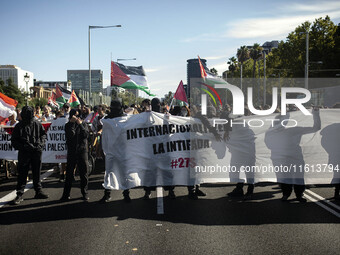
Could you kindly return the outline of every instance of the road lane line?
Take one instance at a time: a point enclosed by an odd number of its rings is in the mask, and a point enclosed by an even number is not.
[[[164,210],[163,197],[163,188],[161,187],[157,187],[156,191],[157,195],[157,214],[164,214]]]
[[[6,204],[10,202],[15,199],[16,195],[16,191],[12,191],[12,192],[8,194],[0,199],[0,208],[4,206]],[[43,180],[50,176],[53,173],[54,169],[50,169],[45,172],[45,173],[41,175],[41,180]],[[25,192],[32,188],[33,186],[33,181],[29,181],[26,185],[24,192]]]
[[[306,192],[307,192],[311,195],[312,195],[317,198],[323,202],[327,203],[330,206],[340,211],[340,206],[337,205],[331,202],[325,198],[324,198],[321,196],[309,190],[306,190]]]
[[[327,206],[321,202],[306,194],[304,194],[305,197],[311,201],[315,203],[321,207],[334,215],[339,218],[340,218],[340,213],[337,212]]]

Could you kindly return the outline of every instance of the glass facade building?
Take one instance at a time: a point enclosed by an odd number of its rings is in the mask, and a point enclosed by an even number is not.
[[[67,70],[67,80],[71,81],[72,83],[72,89],[76,91],[75,92],[79,93],[80,90],[87,91],[89,91],[89,70]],[[103,72],[100,70],[91,70],[91,93],[96,93],[103,92]]]

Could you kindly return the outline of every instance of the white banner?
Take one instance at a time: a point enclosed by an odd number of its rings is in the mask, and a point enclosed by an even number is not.
[[[45,163],[66,163],[67,161],[67,151],[65,131],[65,125],[68,120],[67,118],[59,118],[57,119],[52,121],[51,125],[48,130],[47,134],[47,138],[44,151],[43,150],[42,158],[42,162]]]
[[[0,159],[15,160],[17,160],[18,152],[12,147],[11,142],[11,135],[8,133],[6,131],[3,125],[0,128]]]
[[[66,163],[67,159],[67,150],[65,133],[64,129],[65,125],[68,120],[67,118],[57,118],[59,119],[53,120],[47,132],[47,138],[44,150],[42,156],[42,163]],[[5,129],[7,128],[0,127],[0,159],[13,160],[17,160],[18,153],[11,145],[11,136]]]
[[[232,128],[229,141],[217,141],[199,119],[169,116],[158,113],[151,112],[103,120],[103,147],[106,157],[106,169],[103,186],[108,189],[126,189],[138,186],[192,185],[202,183],[231,182],[244,182],[253,183],[266,181],[302,184],[327,184],[340,182],[340,109],[326,109],[309,116],[305,116],[300,112],[290,112],[289,115],[251,116],[233,119]],[[217,125],[220,135],[224,134],[223,125]]]

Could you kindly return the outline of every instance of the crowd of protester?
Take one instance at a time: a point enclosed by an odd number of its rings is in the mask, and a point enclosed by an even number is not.
[[[32,172],[36,199],[45,199],[49,196],[42,191],[42,187],[40,182],[41,162],[42,153],[46,138],[46,133],[41,123],[50,122],[58,118],[66,118],[68,121],[65,126],[66,141],[68,148],[67,163],[61,163],[56,166],[59,171],[59,180],[64,183],[64,189],[61,200],[65,201],[69,200],[76,167],[78,168],[82,196],[85,201],[89,200],[88,191],[88,176],[89,172],[88,159],[88,152],[92,149],[97,160],[103,159],[105,156],[101,148],[102,119],[113,118],[150,111],[169,114],[176,116],[199,118],[209,131],[214,134],[217,140],[228,140],[232,129],[228,126],[222,136],[210,125],[208,118],[216,117],[229,118],[232,106],[227,104],[224,108],[216,108],[211,105],[207,107],[207,116],[202,116],[197,106],[169,106],[163,103],[157,98],[146,99],[140,104],[123,105],[119,100],[112,101],[110,106],[102,104],[93,107],[79,104],[77,108],[71,109],[70,104],[66,103],[59,109],[46,105],[41,109],[39,105],[34,108],[25,105],[22,110],[18,109],[5,121],[0,124],[14,127],[12,135],[12,146],[18,150],[18,161],[6,160],[3,164],[6,169],[6,176],[17,175],[17,196],[12,204],[18,204],[24,200],[22,198],[27,181],[29,168]],[[235,189],[227,195],[251,200],[254,190],[255,184],[249,183],[246,194],[243,191],[244,183],[237,183]],[[201,190],[199,185],[188,187],[188,198],[197,200],[199,196],[206,196],[206,193]],[[292,191],[293,185],[281,184],[283,192],[282,201],[286,201]],[[303,191],[297,194],[297,200],[301,202],[307,201],[302,197],[305,185],[295,185],[295,190]],[[155,187],[144,187],[144,199],[151,199],[151,194]],[[163,188],[168,191],[170,198],[175,199],[175,186],[167,186]],[[111,199],[111,190],[104,190],[104,195],[101,201],[108,203]],[[123,190],[123,196],[126,203],[131,201],[130,190]],[[340,184],[336,184],[334,199],[339,199]],[[95,139],[89,145],[90,133]],[[246,107],[245,114],[250,116],[250,112]],[[268,109],[270,106],[265,106],[258,109]]]

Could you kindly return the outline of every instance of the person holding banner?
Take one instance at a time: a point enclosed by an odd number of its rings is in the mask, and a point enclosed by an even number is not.
[[[105,115],[105,119],[111,119],[121,117],[125,115],[123,111],[123,107],[120,101],[118,100],[115,100],[111,101],[110,109],[110,113],[106,116]],[[100,201],[100,202],[105,203],[110,202],[111,198],[111,190],[109,189],[105,189],[104,194],[104,195]],[[131,203],[131,199],[129,195],[129,189],[127,189],[123,191],[124,201],[129,203],[130,201]],[[103,145],[105,141],[103,141]]]
[[[296,196],[296,200],[302,203],[308,201],[302,196],[305,190],[304,169],[305,164],[303,151],[300,144],[302,136],[316,132],[321,129],[321,122],[319,110],[318,108],[314,107],[312,112],[314,125],[310,127],[293,127],[287,128],[281,123],[284,121],[288,121],[290,117],[288,112],[286,115],[278,115],[276,118],[277,122],[266,131],[265,136],[265,144],[271,151],[271,159],[274,166],[277,167],[283,166],[289,170],[290,166],[295,166],[296,171],[284,171],[284,170],[276,172],[278,182],[281,183],[282,195],[281,201],[286,202],[290,196],[293,190]]]
[[[67,156],[66,179],[63,194],[60,200],[65,201],[70,200],[70,192],[71,190],[75,167],[77,166],[79,171],[82,197],[84,201],[89,201],[88,192],[88,142],[89,132],[85,122],[82,121],[79,116],[79,111],[76,109],[71,109],[69,116],[69,122],[65,124],[65,128],[66,142],[68,149]]]
[[[17,168],[18,174],[17,189],[17,195],[13,202],[14,206],[20,204],[23,200],[22,198],[26,184],[29,169],[31,165],[33,177],[33,185],[36,193],[34,199],[45,199],[49,196],[43,192],[40,178],[42,162],[42,153],[46,140],[46,133],[44,128],[40,122],[34,119],[34,110],[31,106],[26,106],[22,109],[21,116],[22,120],[14,127],[11,140],[12,145],[18,152],[18,164]]]
[[[159,98],[153,98],[151,101],[151,110],[155,112],[161,112],[161,104]],[[172,199],[176,199],[176,196],[174,191],[175,187],[176,186],[164,186],[164,190],[169,191],[169,197]],[[153,187],[144,187],[145,194],[144,195],[144,200],[147,200],[151,198],[151,191],[155,190],[157,188]],[[144,99],[143,103],[145,101]],[[148,111],[147,109],[146,111]],[[171,177],[172,179],[172,176]]]
[[[10,164],[11,171],[11,175],[15,175],[17,171],[17,160],[5,160],[6,178],[9,178],[10,174],[8,165],[9,166]],[[8,117],[8,123],[7,121],[6,126],[10,126],[13,127],[18,123],[17,118],[17,113],[15,110],[12,115]]]

